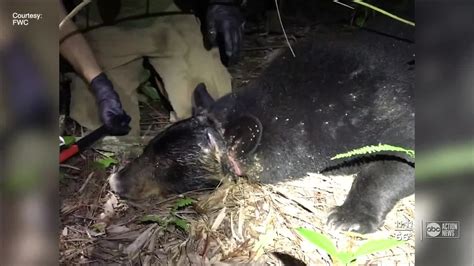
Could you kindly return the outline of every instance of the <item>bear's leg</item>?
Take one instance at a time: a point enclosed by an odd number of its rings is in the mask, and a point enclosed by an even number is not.
[[[414,167],[406,162],[396,161],[376,161],[363,166],[361,170],[357,175],[354,181],[347,197],[343,205],[335,208],[328,218],[328,224],[338,229],[358,232],[363,234],[376,231],[382,224],[386,215],[394,206],[399,200],[414,193]]]

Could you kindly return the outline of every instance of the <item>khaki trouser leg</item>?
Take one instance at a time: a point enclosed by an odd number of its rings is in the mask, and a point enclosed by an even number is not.
[[[155,27],[155,32],[156,36],[167,36],[167,41],[169,45],[162,45],[168,49],[159,50],[150,57],[150,62],[161,77],[170,102],[176,113],[178,119],[183,119],[191,116],[192,106],[192,94],[197,84],[203,82],[206,86],[210,94],[216,99],[221,97],[226,94],[231,92],[231,77],[225,66],[221,63],[218,50],[216,48],[209,51],[204,48],[202,37],[199,26],[196,20],[193,16],[176,16],[163,19],[160,25]],[[177,46],[181,49],[176,50]]]
[[[166,92],[178,118],[182,119],[190,116],[192,107],[192,94],[196,85],[201,82],[205,83],[211,95],[216,99],[231,91],[231,76],[221,62],[217,48],[207,51],[204,47],[199,25],[197,19],[192,15],[174,15],[121,24],[116,27],[105,27],[89,32],[86,36],[101,66],[112,82],[121,100],[125,110],[132,118],[131,124],[132,130],[130,135],[139,135],[139,111],[136,90],[140,83],[147,79],[147,73],[142,66],[142,58],[146,56],[150,57],[150,62],[162,78]],[[92,129],[101,125],[95,100],[85,83],[79,78],[75,78],[72,85],[71,117],[84,126]],[[137,26],[140,22],[144,25]]]

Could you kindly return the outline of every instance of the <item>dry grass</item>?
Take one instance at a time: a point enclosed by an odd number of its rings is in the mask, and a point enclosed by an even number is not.
[[[324,252],[319,250],[304,240],[295,232],[295,228],[304,227],[323,233],[333,239],[339,249],[352,249],[367,239],[377,239],[390,237],[395,233],[397,221],[402,217],[414,221],[414,196],[407,198],[400,202],[388,216],[386,223],[379,232],[364,236],[330,230],[325,224],[327,215],[331,208],[342,203],[351,183],[351,177],[343,176],[330,177],[312,174],[305,178],[275,185],[252,184],[245,181],[227,185],[212,192],[191,192],[184,196],[197,200],[192,206],[177,211],[176,215],[190,223],[189,230],[185,232],[173,225],[163,226],[156,223],[146,224],[139,221],[145,215],[154,214],[166,219],[179,196],[159,201],[155,199],[137,204],[119,201],[112,193],[105,194],[99,201],[103,204],[87,224],[73,224],[65,225],[61,234],[61,264],[82,263],[111,263],[192,265],[199,264],[208,265],[243,264],[254,264],[281,265],[271,252],[278,252],[290,254],[310,265],[332,265],[331,258]],[[414,239],[413,235],[407,243],[392,250],[359,258],[357,262],[362,264],[405,265],[414,264]],[[63,207],[63,215],[67,215],[67,208]],[[87,208],[94,209],[94,205]]]

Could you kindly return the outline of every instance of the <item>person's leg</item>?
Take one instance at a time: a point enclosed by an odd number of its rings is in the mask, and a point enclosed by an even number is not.
[[[218,50],[214,49],[207,51],[204,47],[202,37],[199,26],[194,16],[187,15],[167,17],[160,20],[154,26],[154,35],[156,41],[167,45],[160,45],[161,49],[152,54],[149,61],[161,77],[170,102],[176,113],[178,119],[183,119],[191,115],[192,99],[192,93],[197,84],[202,82],[205,83],[210,94],[216,99],[221,97],[231,91],[231,77],[227,70],[221,63]]]
[[[193,85],[192,87],[193,82],[189,80],[188,67],[186,61],[181,58],[155,58],[149,61],[159,74],[162,80],[168,99],[171,104],[176,116],[175,119],[183,119],[189,117],[191,114],[191,100]],[[170,120],[174,120],[172,116]]]
[[[115,68],[104,71],[113,84],[115,89],[118,93],[124,109],[132,118],[130,123],[131,129],[129,135],[134,136],[139,136],[140,132],[140,116],[136,88],[147,79],[147,73],[142,66],[142,59],[136,59],[136,60]],[[98,115],[98,110],[95,99],[84,81],[81,78],[77,77],[73,79],[71,86],[71,101],[70,114],[73,119],[83,126],[90,129],[94,129],[98,127],[102,124]]]

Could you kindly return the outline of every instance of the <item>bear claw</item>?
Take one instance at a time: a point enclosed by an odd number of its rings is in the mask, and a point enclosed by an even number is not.
[[[327,224],[331,229],[338,230],[355,232],[363,234],[370,233],[376,231],[379,225],[379,222],[377,218],[369,214],[364,213],[355,211],[348,208],[344,208],[344,206],[339,206],[334,209],[328,216]]]

